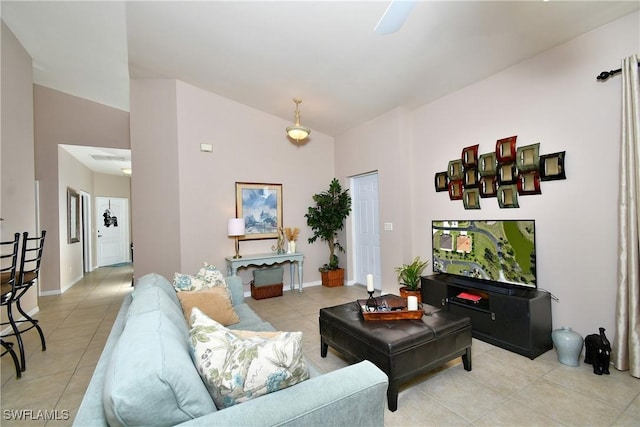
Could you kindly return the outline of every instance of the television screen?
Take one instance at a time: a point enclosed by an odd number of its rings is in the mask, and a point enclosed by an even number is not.
[[[433,259],[433,271],[443,273],[496,282],[506,285],[536,288],[535,220],[477,220],[451,221],[433,220],[432,225]]]

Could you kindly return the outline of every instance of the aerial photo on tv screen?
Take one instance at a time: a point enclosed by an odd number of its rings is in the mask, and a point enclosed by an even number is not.
[[[533,220],[519,220],[477,221],[433,221],[433,271],[530,287],[536,287],[535,262],[535,224]]]

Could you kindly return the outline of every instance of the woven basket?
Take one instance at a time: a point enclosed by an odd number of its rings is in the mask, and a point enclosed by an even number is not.
[[[254,299],[258,300],[268,298],[282,296],[283,294],[283,283],[271,285],[256,286],[252,280],[251,285],[251,295]]]

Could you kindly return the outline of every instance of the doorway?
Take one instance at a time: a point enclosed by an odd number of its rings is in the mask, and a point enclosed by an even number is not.
[[[91,194],[80,190],[81,206],[81,227],[82,241],[83,249],[82,247],[83,263],[83,273],[87,273],[92,271],[92,238],[91,231],[92,227],[91,212]]]
[[[366,278],[368,274],[373,274],[374,288],[378,290],[382,290],[381,275],[380,249],[379,206],[378,181],[378,172],[374,172],[353,177],[351,183],[354,218],[353,222],[354,244],[354,278],[357,283],[366,284]]]
[[[96,254],[97,267],[105,266],[123,263],[131,261],[129,253],[130,240],[129,231],[129,216],[128,199],[124,198],[104,197],[96,197],[96,229],[97,233]]]

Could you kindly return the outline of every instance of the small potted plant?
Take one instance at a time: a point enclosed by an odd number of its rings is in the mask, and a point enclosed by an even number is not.
[[[420,256],[416,256],[411,264],[402,264],[404,265],[394,268],[398,276],[398,280],[401,285],[400,290],[400,296],[406,298],[410,295],[417,296],[418,302],[422,302],[420,285],[421,281],[421,277],[425,268],[429,265],[429,260],[421,260]]]
[[[344,269],[339,267],[339,260],[335,250],[344,252],[343,248],[338,241],[338,231],[343,229],[345,220],[350,213],[352,201],[347,189],[343,191],[338,179],[333,178],[327,191],[313,195],[314,206],[309,207],[306,215],[307,225],[313,230],[313,236],[307,239],[310,244],[319,239],[326,242],[329,248],[329,262],[318,268],[322,276],[322,285],[327,286],[342,286],[344,282]]]

